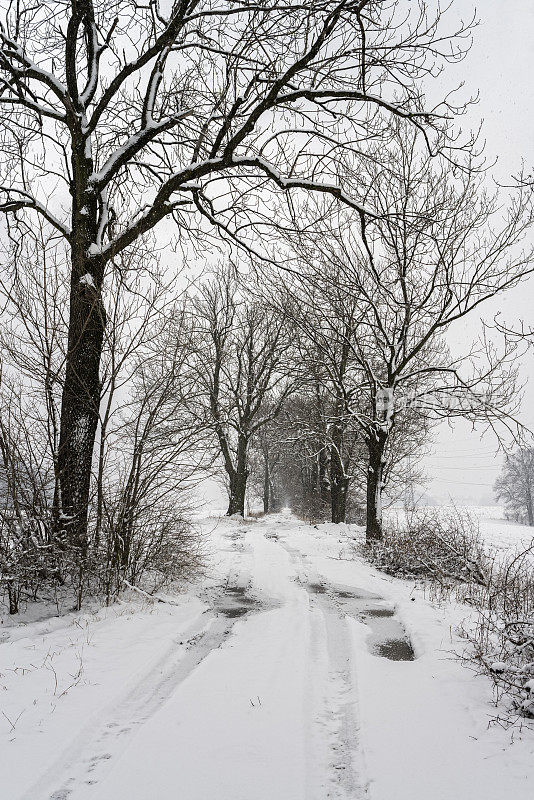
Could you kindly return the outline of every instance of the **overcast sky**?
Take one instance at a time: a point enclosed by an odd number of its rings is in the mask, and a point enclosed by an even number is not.
[[[470,110],[465,127],[476,127],[482,117],[488,158],[498,157],[495,173],[504,182],[510,175],[519,173],[522,161],[530,171],[534,166],[534,3],[530,0],[485,0],[477,6],[468,0],[455,0],[454,7],[467,20],[475,8],[480,22],[474,33],[474,44],[465,61],[446,70],[439,82],[446,89],[464,80],[467,94],[480,94],[479,103]],[[425,460],[426,475],[435,477],[427,489],[442,502],[450,496],[456,501],[491,502],[493,484],[502,464],[502,456],[496,454],[496,438],[490,435],[481,438],[480,433],[472,432],[466,423],[457,423],[452,430],[444,424],[436,431],[433,454]],[[516,322],[521,319],[534,326],[534,279],[511,292],[484,313],[490,317],[498,310],[507,322]],[[527,384],[521,412],[521,421],[534,430],[534,356],[530,355],[522,364],[521,377]],[[476,333],[480,321],[476,318],[464,322],[453,334],[455,340],[472,338]]]

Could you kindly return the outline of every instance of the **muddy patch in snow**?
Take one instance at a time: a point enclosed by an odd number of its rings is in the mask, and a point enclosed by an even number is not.
[[[404,628],[391,608],[371,606],[358,612],[358,617],[370,627],[372,632],[368,640],[368,645],[371,653],[395,661],[414,661],[415,655],[411,643]]]
[[[225,586],[225,593],[241,598],[245,598],[252,602],[252,599],[247,597],[246,593],[247,593],[247,586]]]
[[[343,613],[365,623],[372,630],[367,641],[370,652],[375,655],[394,661],[414,661],[415,655],[410,640],[403,626],[396,617],[394,609],[387,606],[385,598],[381,596],[358,587],[326,585],[324,582],[306,583],[307,590],[312,594],[328,595],[328,599],[332,599]]]
[[[266,609],[265,605],[255,598],[248,595],[247,591],[248,587],[240,586],[225,586],[222,592],[213,599],[213,609],[217,615],[221,615],[229,619],[239,618],[253,611],[257,612]]]
[[[366,599],[362,600],[358,599],[346,611],[370,627],[372,633],[368,639],[368,646],[371,653],[394,661],[413,661],[415,657],[411,643],[400,621],[396,618],[394,610],[386,606],[371,604]]]
[[[394,616],[394,612],[392,609],[384,608],[373,608],[365,610],[365,616],[373,618],[389,618]]]
[[[375,648],[374,648],[377,654],[390,660],[399,661],[413,661],[415,656],[413,649],[410,643],[407,639],[390,639],[376,643]]]
[[[326,586],[321,583],[308,583],[307,586],[308,591],[314,594],[326,594]]]
[[[354,599],[362,601],[381,601],[385,600],[381,596],[362,588],[343,585],[333,585],[331,588],[332,593],[337,597],[344,599]]]

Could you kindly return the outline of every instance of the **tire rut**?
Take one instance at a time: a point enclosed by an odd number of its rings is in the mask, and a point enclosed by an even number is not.
[[[126,747],[138,728],[151,718],[173,693],[211,653],[221,647],[230,636],[237,621],[250,613],[261,611],[263,607],[257,600],[248,597],[243,587],[226,585],[209,594],[210,608],[200,614],[171,646],[149,673],[141,677],[122,699],[107,711],[104,721],[88,726],[44,775],[22,796],[20,800],[69,800],[80,786],[99,783],[114,761]],[[63,776],[59,781],[58,774]]]

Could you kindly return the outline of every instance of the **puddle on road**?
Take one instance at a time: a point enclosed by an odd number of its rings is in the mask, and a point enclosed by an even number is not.
[[[361,601],[363,600],[370,601],[385,601],[381,596],[364,589],[357,587],[344,586],[340,585],[332,586],[332,591],[338,598],[345,599],[353,599]]]
[[[387,606],[384,598],[378,595],[363,589],[344,586],[327,586],[321,582],[307,584],[308,591],[313,594],[327,594],[338,602],[345,614],[365,623],[372,630],[366,642],[371,653],[394,661],[413,661],[415,657],[413,648],[404,628],[395,615],[395,610]]]
[[[249,612],[251,608],[244,606],[237,606],[235,607],[222,607],[217,609],[218,613],[219,613],[228,618],[235,618],[243,616]]]
[[[215,612],[224,616],[230,619],[241,617],[254,610],[259,611],[262,606],[257,600],[247,595],[247,587],[235,586],[224,587],[224,592],[215,600],[214,607]]]
[[[391,639],[376,644],[374,649],[377,654],[390,660],[399,661],[413,661],[415,657],[413,649],[410,643],[405,639]]]
[[[415,657],[413,649],[405,630],[396,617],[393,609],[379,605],[369,604],[368,599],[363,603],[358,599],[354,604],[357,608],[346,609],[348,613],[364,622],[371,630],[371,634],[368,639],[368,646],[371,653],[395,661],[413,661]]]
[[[358,618],[370,627],[372,632],[368,640],[368,646],[371,653],[395,661],[414,661],[415,655],[411,643],[403,626],[396,617],[393,609],[380,606],[371,605],[358,611]]]
[[[241,598],[245,598],[246,596],[247,587],[239,586],[225,586],[225,592],[228,594],[237,596]],[[251,597],[246,599],[251,600]]]
[[[381,617],[388,618],[393,617],[395,612],[391,609],[385,608],[370,608],[365,611],[365,615],[368,617],[381,618]]]

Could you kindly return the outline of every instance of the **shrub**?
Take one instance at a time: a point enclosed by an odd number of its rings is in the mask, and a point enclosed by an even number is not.
[[[534,541],[528,547],[503,561],[494,561],[487,586],[475,593],[472,600],[478,612],[475,623],[461,632],[470,644],[464,657],[493,681],[496,702],[506,709],[505,717],[497,716],[496,721],[512,722],[519,717],[534,718]]]
[[[393,519],[385,527],[383,540],[366,546],[373,562],[381,569],[391,575],[408,578],[418,578],[434,582],[444,589],[449,589],[455,584],[468,582],[485,585],[487,581],[487,570],[490,565],[476,523],[468,513],[458,510],[416,508],[407,513],[404,519]]]
[[[475,610],[474,621],[465,624],[459,632],[468,642],[468,648],[459,656],[463,661],[491,679],[494,687],[496,704],[502,709],[494,721],[504,724],[534,718],[534,539],[529,547],[504,560],[493,557],[486,551],[475,519],[465,511],[418,508],[386,524],[383,541],[366,547],[367,553],[379,568],[392,575],[420,580],[442,598],[450,598],[451,593]]]

